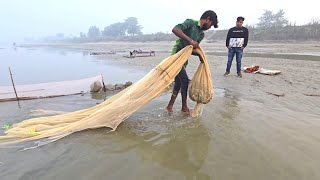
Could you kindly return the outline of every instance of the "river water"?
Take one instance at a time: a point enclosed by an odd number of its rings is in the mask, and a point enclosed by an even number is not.
[[[52,143],[33,149],[23,150],[27,145],[19,145],[0,148],[0,179],[6,180],[63,179],[175,179],[200,180],[219,179],[257,179],[261,180],[280,179],[320,179],[320,136],[319,99],[308,97],[298,99],[290,96],[286,99],[266,95],[254,90],[250,90],[250,97],[242,90],[227,85],[215,89],[215,99],[203,108],[202,116],[195,120],[179,112],[180,102],[178,98],[174,114],[170,115],[166,114],[164,110],[170,95],[167,93],[151,102],[128,118],[113,133],[106,129],[93,130],[76,133]],[[16,84],[24,84],[77,79],[93,76],[102,73],[108,83],[119,83],[138,80],[146,73],[129,67],[117,66],[111,63],[96,59],[83,52],[60,50],[36,49],[15,49],[6,48],[0,50],[1,67],[0,72],[0,85],[11,85],[7,70],[9,65],[13,71]],[[25,101],[21,101],[21,108],[14,102],[0,103],[0,123],[16,123],[28,118],[42,116],[33,112],[38,109],[67,112],[90,107],[102,102],[105,97],[97,95],[86,94],[73,96]],[[235,80],[227,79],[225,84],[233,84]],[[190,102],[190,106],[195,105]]]

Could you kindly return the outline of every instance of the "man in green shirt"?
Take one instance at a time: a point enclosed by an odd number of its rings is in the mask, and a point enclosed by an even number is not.
[[[216,13],[213,11],[209,10],[204,12],[199,21],[188,19],[182,23],[177,25],[173,28],[172,32],[178,37],[172,51],[172,54],[175,54],[188,45],[192,45],[195,49],[199,47],[199,43],[203,40],[204,36],[204,32],[212,27],[217,28],[218,26],[218,21]],[[187,96],[189,81],[186,71],[186,67],[188,63],[188,60],[175,78],[174,89],[171,98],[167,107],[166,106],[166,111],[170,113],[172,112],[172,108],[178,94],[181,89],[182,107],[182,112],[189,113],[189,109],[187,105]],[[198,56],[200,58],[199,54],[194,53],[193,51],[192,55]],[[201,63],[203,61],[200,59]]]

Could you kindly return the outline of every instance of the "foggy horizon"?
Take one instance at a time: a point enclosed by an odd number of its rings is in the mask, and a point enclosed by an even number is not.
[[[246,18],[244,25],[253,25],[257,23],[259,17],[263,14],[264,10],[271,10],[275,12],[283,8],[286,17],[290,23],[294,23],[298,25],[308,24],[312,19],[316,19],[320,17],[320,13],[317,9],[316,0],[308,0],[304,1],[304,7],[298,4],[293,4],[288,1],[283,0],[281,1],[271,0],[267,2],[256,2],[252,0],[243,1],[239,6],[237,1],[220,2],[216,2],[206,0],[197,6],[193,4],[184,3],[185,1],[178,0],[173,2],[166,0],[155,0],[151,1],[145,0],[139,0],[134,2],[126,0],[113,2],[100,0],[84,1],[80,1],[70,0],[66,2],[59,0],[54,1],[50,0],[44,2],[39,0],[21,1],[14,0],[12,1],[1,1],[0,4],[1,9],[0,14],[1,21],[3,25],[0,37],[0,43],[22,42],[26,38],[37,38],[55,35],[62,32],[65,36],[73,35],[78,37],[80,32],[87,33],[90,26],[97,26],[101,31],[105,27],[113,23],[122,22],[128,17],[134,17],[138,18],[139,24],[143,27],[142,32],[148,34],[159,32],[170,33],[172,27],[188,18],[195,19],[199,19],[203,12],[210,9],[217,13],[219,22],[219,28],[215,30],[229,29],[235,25],[236,17],[243,16]],[[238,5],[232,6],[233,3]]]

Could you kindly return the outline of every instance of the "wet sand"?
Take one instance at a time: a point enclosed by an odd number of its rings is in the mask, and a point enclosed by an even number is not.
[[[1,165],[4,170],[0,171],[9,179],[32,179],[37,178],[46,179],[61,178],[98,179],[104,178],[113,179],[264,179],[319,179],[320,153],[320,82],[320,60],[313,56],[309,59],[292,53],[301,54],[319,52],[319,47],[311,43],[290,45],[286,44],[263,44],[253,43],[245,50],[242,66],[257,64],[267,69],[280,70],[282,74],[274,76],[243,73],[243,78],[236,77],[235,59],[229,77],[223,77],[226,65],[226,50],[222,43],[216,43],[205,43],[203,46],[208,55],[215,91],[215,97],[210,103],[204,106],[202,116],[195,120],[180,114],[181,103],[179,98],[174,107],[174,114],[170,117],[163,111],[171,95],[167,93],[153,101],[124,121],[114,133],[108,133],[103,129],[77,133],[54,143],[26,152],[18,152],[14,155],[9,155],[0,161],[6,163]],[[123,58],[121,54],[115,54],[96,56],[100,61],[107,61],[124,68],[128,67],[140,70],[149,71],[163,59],[168,56],[173,42],[145,43],[116,43],[62,44],[45,46],[51,47],[93,52],[127,51],[138,49],[156,51],[156,57]],[[295,58],[246,56],[246,53],[275,54],[289,54]],[[192,57],[187,68],[190,79],[195,71],[199,62],[196,58]],[[25,167],[21,165],[13,166],[22,159],[32,165]],[[86,101],[85,105],[80,106],[82,100],[77,100],[80,109],[94,104]],[[195,104],[189,100],[190,108]],[[56,112],[63,109],[55,108]],[[31,156],[37,157],[32,160]],[[285,95],[279,97],[274,95]]]

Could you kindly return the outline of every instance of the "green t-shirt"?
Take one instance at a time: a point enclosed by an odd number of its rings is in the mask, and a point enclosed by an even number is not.
[[[184,33],[185,34],[195,41],[196,41],[199,43],[203,40],[204,36],[204,33],[202,29],[201,31],[200,25],[200,21],[192,20],[193,19],[188,19],[183,22],[183,23],[176,25],[177,28],[181,29]],[[174,54],[178,52],[182,49],[188,45],[190,45],[189,42],[183,39],[179,38],[177,38],[176,43],[173,48],[172,50],[172,54]]]

